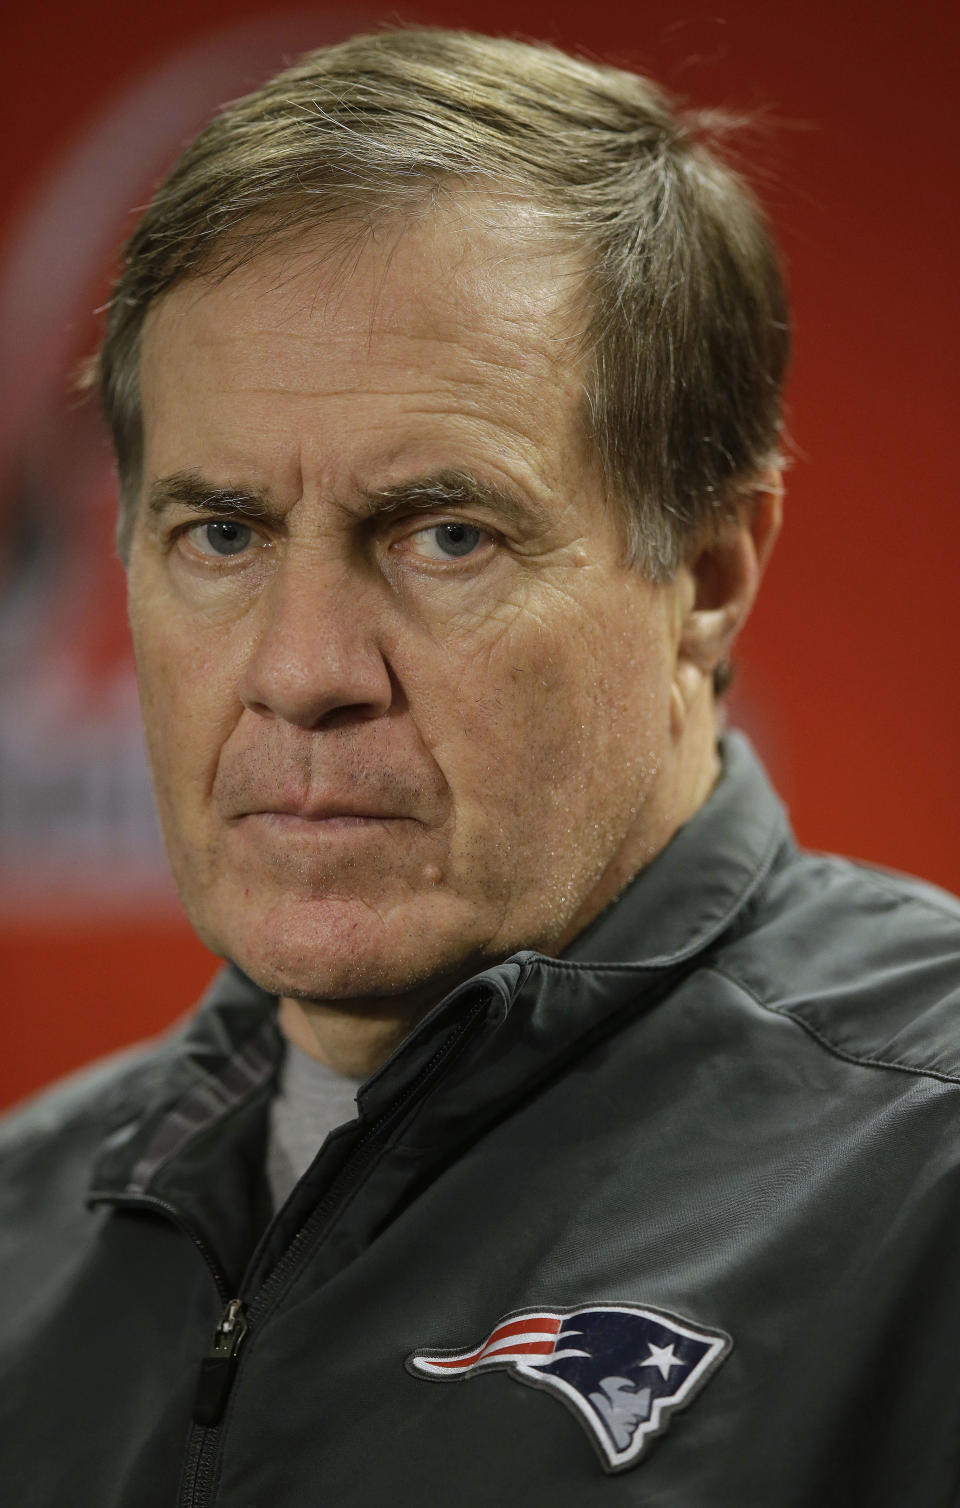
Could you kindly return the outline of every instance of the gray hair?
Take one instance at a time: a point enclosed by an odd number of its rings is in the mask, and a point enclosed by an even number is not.
[[[514,196],[543,210],[551,232],[582,260],[582,347],[588,357],[583,409],[585,431],[597,449],[607,489],[623,508],[630,558],[657,580],[673,576],[689,539],[731,511],[776,457],[780,435],[780,396],[789,350],[787,303],[776,252],[752,192],[706,143],[718,130],[718,117],[680,111],[656,85],[631,72],[573,58],[551,47],[434,28],[409,28],[362,36],[312,52],[254,92],[224,108],[189,146],[158,190],[127,244],[95,371],[115,446],[122,494],[117,542],[126,557],[141,480],[143,440],[139,390],[139,343],[147,312],[172,286],[189,277],[225,276],[270,244],[316,225],[361,235],[385,217],[411,216],[446,188],[462,185]]]

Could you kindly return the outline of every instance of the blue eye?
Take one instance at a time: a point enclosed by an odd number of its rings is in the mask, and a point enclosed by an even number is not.
[[[448,522],[431,528],[422,533],[432,536],[438,550],[444,555],[455,558],[466,556],[473,552],[484,539],[484,532],[478,528],[459,522]]]
[[[231,520],[220,520],[198,525],[191,531],[196,547],[206,554],[213,554],[225,557],[236,555],[248,548],[253,538],[253,531],[250,527]]]

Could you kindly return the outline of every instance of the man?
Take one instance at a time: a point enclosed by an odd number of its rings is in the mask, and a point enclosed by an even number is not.
[[[788,338],[777,260],[750,194],[646,81],[526,45],[417,29],[364,38],[313,55],[212,122],[161,188],[129,244],[98,369],[122,481],[120,537],[153,774],[171,863],[193,926],[229,965],[195,1018],[161,1045],[92,1071],[12,1119],[4,1143],[2,1435],[10,1501],[75,1508],[411,1504],[946,1505],[960,1489],[960,1390],[948,1340],[958,1319],[958,908],[926,887],[796,852],[778,801],[742,739],[717,740],[716,698],[779,525],[778,406]]]

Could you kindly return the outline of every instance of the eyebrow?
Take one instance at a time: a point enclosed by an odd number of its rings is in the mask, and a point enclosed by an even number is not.
[[[266,491],[240,486],[218,486],[204,479],[198,471],[182,471],[155,480],[150,486],[147,496],[147,508],[151,514],[158,516],[171,506],[181,505],[199,511],[271,521],[277,521],[282,515],[271,505]]]
[[[541,519],[540,511],[534,504],[521,502],[509,491],[478,478],[471,472],[458,468],[443,468],[438,471],[403,480],[382,488],[363,488],[359,494],[368,518],[410,511],[428,511],[460,506],[485,508],[521,528]],[[147,508],[156,517],[172,506],[183,506],[198,511],[277,524],[283,523],[284,512],[271,503],[268,491],[241,485],[216,485],[194,470],[177,472],[155,480],[148,489]]]
[[[404,480],[383,488],[362,490],[361,495],[368,507],[371,515],[438,509],[460,506],[485,508],[518,526],[529,526],[532,518],[539,518],[539,512],[533,504],[524,504],[510,492],[496,485],[479,479],[471,472],[457,468],[446,468],[433,473]]]

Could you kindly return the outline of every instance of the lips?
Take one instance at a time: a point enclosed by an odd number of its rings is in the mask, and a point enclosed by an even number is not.
[[[409,769],[410,760],[368,749],[355,751],[315,749],[266,748],[250,751],[228,750],[217,771],[212,792],[213,805],[220,820],[232,823],[251,816],[277,820],[277,824],[320,824],[341,821],[394,821],[404,819],[433,826],[445,815],[442,779],[420,760],[418,769]]]
[[[280,794],[238,793],[234,803],[229,804],[224,814],[228,822],[241,824],[250,819],[262,819],[265,824],[281,830],[286,829],[357,826],[364,823],[411,821],[421,822],[422,818],[414,814],[414,801],[404,799],[405,792],[397,791],[387,793],[382,789],[366,793],[342,793],[327,791],[308,794]]]
[[[258,806],[237,814],[239,817],[254,816],[285,818],[317,823],[341,819],[352,820],[410,820],[405,813],[382,808],[371,804],[331,801],[303,806],[291,804]]]

